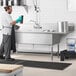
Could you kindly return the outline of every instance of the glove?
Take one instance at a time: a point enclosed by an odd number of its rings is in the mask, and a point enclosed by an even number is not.
[[[16,31],[17,30],[21,27],[17,25],[16,25],[14,26]]]
[[[16,20],[16,23],[20,23],[19,22],[21,23],[23,20],[23,16],[19,16]]]

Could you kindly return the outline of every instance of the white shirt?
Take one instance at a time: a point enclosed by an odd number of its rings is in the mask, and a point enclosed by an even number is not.
[[[1,24],[3,28],[2,29],[2,33],[6,35],[11,35],[11,33],[12,25],[10,24],[12,21],[12,16],[11,18],[10,14],[8,14],[5,10],[3,13],[2,11],[1,18]]]

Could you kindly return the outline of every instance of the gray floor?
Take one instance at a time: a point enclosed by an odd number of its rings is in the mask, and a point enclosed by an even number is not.
[[[36,68],[28,67],[24,67],[23,72],[23,76],[76,76],[76,59],[71,59],[73,60],[69,60],[61,61],[62,62],[66,63],[64,62],[68,63],[72,63],[73,64],[64,70],[58,70],[46,69]],[[50,54],[32,54],[26,53],[28,54],[22,53],[18,53],[16,54],[12,54],[12,58],[20,59],[29,60],[42,61],[50,61],[51,63],[51,58]],[[54,56],[54,58],[53,62],[60,62],[60,59],[56,56]]]

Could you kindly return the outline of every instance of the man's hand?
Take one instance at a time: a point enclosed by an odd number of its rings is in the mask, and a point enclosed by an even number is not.
[[[13,21],[9,24],[13,25],[16,25],[16,21]]]
[[[16,23],[22,23],[23,21],[23,16],[22,15],[20,16],[16,19]]]

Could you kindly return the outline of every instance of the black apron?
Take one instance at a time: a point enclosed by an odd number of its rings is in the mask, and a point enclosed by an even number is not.
[[[14,26],[15,28],[14,24],[12,27],[11,34],[11,50],[13,50],[13,52],[16,52],[16,45],[15,34],[15,30]]]

